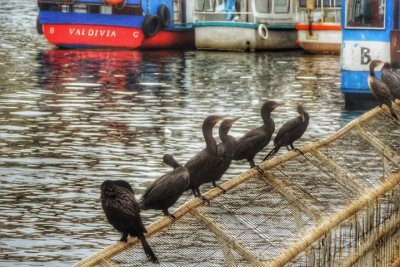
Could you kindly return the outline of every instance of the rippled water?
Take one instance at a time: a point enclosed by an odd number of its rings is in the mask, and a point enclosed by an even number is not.
[[[126,179],[132,184],[139,198],[148,183],[169,170],[162,162],[163,153],[173,153],[182,164],[204,146],[201,131],[201,123],[208,114],[228,114],[242,117],[231,130],[232,136],[239,137],[249,129],[260,125],[260,107],[267,98],[283,101],[287,104],[273,112],[277,128],[286,120],[296,116],[295,105],[302,102],[311,115],[309,129],[297,145],[303,145],[330,135],[360,113],[344,110],[344,99],[340,91],[340,74],[339,57],[332,55],[309,55],[301,51],[253,53],[233,53],[194,51],[94,51],[56,50],[36,33],[35,24],[37,9],[35,1],[23,0],[16,5],[9,2],[2,3],[0,11],[0,116],[0,181],[2,185],[0,211],[0,266],[68,266],[114,242],[120,237],[105,220],[99,201],[99,186],[104,179]],[[233,162],[224,179],[228,179],[248,168],[247,162]],[[146,225],[160,217],[158,212],[143,212]],[[177,206],[189,198],[189,194],[184,194]]]

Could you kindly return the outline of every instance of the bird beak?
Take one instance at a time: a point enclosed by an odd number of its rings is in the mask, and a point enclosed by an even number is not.
[[[227,113],[226,115],[218,116],[215,120],[215,122],[221,121],[222,120],[229,116]]]
[[[240,115],[239,117],[232,119],[231,124],[230,123],[231,127],[235,122],[241,118]]]
[[[274,106],[274,108],[278,108],[277,107],[285,105],[285,103],[283,102],[279,102],[275,104],[277,105]]]

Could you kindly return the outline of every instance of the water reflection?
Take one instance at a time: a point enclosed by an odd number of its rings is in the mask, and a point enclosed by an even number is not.
[[[173,153],[179,162],[183,163],[205,146],[200,129],[203,119],[210,114],[228,114],[242,117],[231,130],[232,136],[239,137],[249,129],[260,125],[260,108],[265,99],[277,99],[287,104],[273,113],[277,128],[285,121],[297,115],[294,107],[300,101],[311,115],[309,130],[298,145],[302,145],[330,135],[350,119],[353,113],[343,110],[343,98],[340,92],[340,73],[339,58],[333,55],[313,56],[297,51],[269,53],[228,53],[197,51],[93,51],[39,49],[22,64],[19,58],[7,58],[5,65],[19,64],[18,73],[7,72],[12,79],[3,79],[8,89],[0,92],[0,180],[2,184],[0,212],[5,215],[0,218],[0,226],[3,236],[0,240],[0,265],[35,265],[68,266],[117,240],[119,236],[104,219],[99,202],[99,186],[104,179],[125,179],[131,183],[139,198],[148,183],[170,169],[162,163],[163,153]],[[248,162],[234,162],[223,179],[227,179],[248,168]],[[160,212],[143,212],[145,224],[160,218]],[[186,193],[175,206],[179,206],[190,196]],[[258,155],[256,162],[264,156]]]

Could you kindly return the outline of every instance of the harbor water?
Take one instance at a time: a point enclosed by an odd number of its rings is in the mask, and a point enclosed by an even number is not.
[[[364,111],[349,111],[345,109],[344,98],[340,90],[340,66],[338,55],[310,55],[300,50],[290,51],[246,53],[199,51],[140,51],[60,50],[48,44],[44,38],[36,33],[37,6],[35,1],[21,0],[17,5],[11,1],[3,3],[0,12],[0,121],[0,181],[2,188],[0,192],[0,266],[68,266],[119,240],[120,236],[107,222],[101,208],[100,199],[100,184],[107,179],[125,179],[132,185],[139,199],[150,182],[170,170],[162,161],[163,153],[171,153],[182,165],[205,146],[200,126],[205,117],[211,114],[228,114],[232,117],[242,116],[232,128],[230,134],[238,138],[250,129],[261,125],[260,108],[265,100],[272,99],[286,103],[272,113],[277,129],[287,120],[296,116],[296,105],[301,102],[310,115],[310,124],[306,133],[295,145],[300,146],[329,136]],[[245,161],[234,162],[222,179],[226,180],[246,170],[250,165]],[[144,211],[142,215],[144,223],[148,224],[160,218],[162,212]],[[192,197],[187,191],[170,211]],[[271,147],[271,143],[256,159],[258,163]],[[206,191],[211,186],[205,185],[200,190]],[[158,244],[151,244],[156,250]],[[283,148],[279,153],[287,152]]]

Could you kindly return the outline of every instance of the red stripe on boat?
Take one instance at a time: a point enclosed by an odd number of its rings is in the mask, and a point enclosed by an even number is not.
[[[311,27],[312,27],[312,30],[328,30],[341,31],[342,29],[340,25],[334,24],[317,23],[313,23]],[[299,30],[309,30],[309,24],[296,24],[296,29]]]

